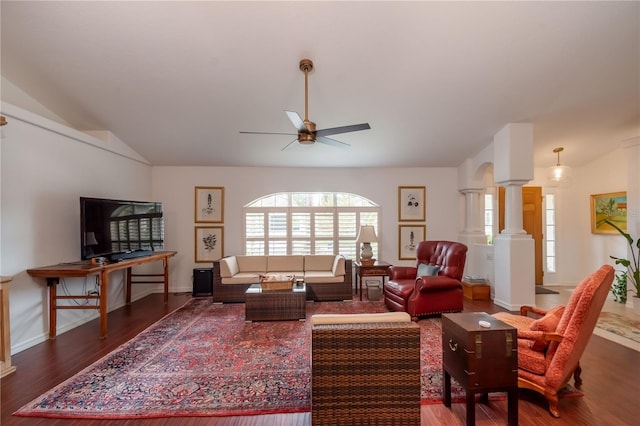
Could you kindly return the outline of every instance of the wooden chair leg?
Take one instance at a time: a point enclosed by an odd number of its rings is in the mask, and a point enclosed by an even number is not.
[[[549,404],[549,410],[551,415],[556,418],[559,418],[560,416],[558,404],[558,397],[556,393],[556,395],[546,394],[546,398]]]
[[[579,363],[578,363],[575,370],[573,375],[576,388],[580,388],[582,384],[581,373],[582,370]]]

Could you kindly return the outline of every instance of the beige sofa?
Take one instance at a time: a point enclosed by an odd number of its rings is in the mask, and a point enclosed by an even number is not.
[[[258,283],[261,275],[291,275],[305,280],[307,287],[307,299],[317,301],[340,300],[352,300],[352,261],[340,255],[302,255],[280,256],[249,256],[240,255],[225,257],[215,261],[213,266],[213,302],[245,302],[245,292],[251,284]]]

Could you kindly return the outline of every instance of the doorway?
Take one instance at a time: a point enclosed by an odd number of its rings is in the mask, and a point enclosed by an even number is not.
[[[534,251],[535,285],[542,285],[544,272],[543,267],[542,245],[543,243],[542,220],[542,188],[537,186],[522,186],[522,193],[523,229],[534,239]],[[505,187],[498,187],[498,228],[500,233],[504,228],[504,223],[505,213],[504,209],[505,201]]]

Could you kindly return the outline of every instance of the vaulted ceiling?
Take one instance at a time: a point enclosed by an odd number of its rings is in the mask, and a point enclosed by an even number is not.
[[[618,146],[622,140],[640,135],[640,2],[628,2],[243,2],[96,1],[42,2],[1,1],[1,75],[77,129],[110,131],[155,165],[200,166],[316,166],[355,167],[456,166],[481,151],[507,122],[534,123],[534,164],[540,168],[555,164],[554,147],[563,146],[562,163],[577,167]],[[283,111],[292,110],[304,117],[304,75],[297,66],[302,58],[312,58],[315,68],[309,75],[309,118],[322,128],[369,122],[371,130],[331,136],[352,146],[343,149],[318,144],[282,150],[295,136],[242,134],[238,131],[296,132]]]

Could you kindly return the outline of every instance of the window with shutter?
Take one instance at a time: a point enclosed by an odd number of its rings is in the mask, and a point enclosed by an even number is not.
[[[352,259],[359,259],[359,249],[356,240],[360,225],[373,225],[380,237],[379,227],[380,207],[367,199],[356,194],[340,193],[277,193],[262,197],[248,204],[244,209],[244,240],[245,254],[250,255],[270,254],[271,255],[340,254]],[[372,243],[374,257],[378,257],[378,243]]]

